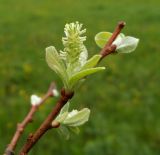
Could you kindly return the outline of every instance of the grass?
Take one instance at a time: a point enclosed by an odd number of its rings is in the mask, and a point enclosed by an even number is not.
[[[80,89],[73,100],[73,107],[89,107],[92,111],[90,121],[82,128],[79,135],[72,135],[70,140],[66,141],[57,134],[54,130],[46,134],[43,138],[34,148],[31,154],[42,155],[46,154],[75,155],[136,155],[160,155],[160,104],[159,86],[160,72],[159,68],[160,64],[160,60],[159,56],[160,48],[159,44],[160,40],[159,21],[160,17],[159,6],[160,2],[157,0],[137,0],[133,1],[123,0],[119,1],[111,0],[104,1],[100,0],[79,0],[75,1],[71,0],[62,0],[58,1],[46,0],[29,0],[25,1],[17,0],[0,0],[0,74],[0,117],[0,153],[2,154],[14,131],[17,121],[21,121],[29,108],[30,95],[34,93],[41,95],[46,91],[50,81],[55,80],[60,89],[61,83],[55,74],[50,70],[45,61],[45,54],[44,49],[48,46],[53,45],[62,50],[61,38],[63,35],[63,28],[66,22],[78,21],[82,22],[87,29],[87,40],[86,44],[90,56],[96,53],[100,50],[95,44],[94,39],[95,34],[101,31],[112,31],[119,20],[125,20],[127,25],[123,32],[128,35],[132,35],[140,39],[140,43],[138,48],[133,54],[123,55],[111,56],[104,60],[101,64],[107,66],[107,70],[88,79],[87,81]],[[41,108],[35,119],[35,123],[28,127],[19,144],[17,150],[20,148],[29,133],[34,131],[49,113],[50,109],[55,104],[55,99],[48,101],[48,105]]]

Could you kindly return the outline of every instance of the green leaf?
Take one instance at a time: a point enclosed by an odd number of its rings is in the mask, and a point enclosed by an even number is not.
[[[68,112],[70,104],[70,102],[67,102],[63,107],[61,110],[59,115],[64,114],[62,113]]]
[[[95,41],[97,45],[101,48],[103,48],[106,44],[112,35],[112,33],[108,32],[102,32],[98,33],[95,37]],[[118,43],[122,40],[121,39],[125,37],[126,36],[122,33],[120,33],[116,39],[113,44],[116,42]]]
[[[65,66],[62,60],[61,60],[59,55],[56,49],[54,48],[56,47],[51,46],[47,48],[46,49],[46,60],[48,64],[49,67],[56,72],[59,77],[61,78],[65,85],[67,85],[67,80],[68,76],[67,75]]]
[[[55,120],[59,122],[59,123],[63,123],[63,122],[67,116],[68,114],[69,107],[70,103],[68,101],[63,107],[60,112],[58,116],[57,116]]]
[[[79,134],[80,130],[78,127],[75,127],[62,125],[58,128],[58,132],[60,135],[61,136],[67,140],[70,138],[71,132],[77,134]]]
[[[82,125],[83,124],[88,121],[90,113],[90,110],[87,108],[85,108],[83,109],[76,114],[70,117],[68,117],[64,120],[63,124],[70,126],[74,126],[73,127]]]
[[[55,120],[56,121],[60,123],[64,123],[63,122],[66,118],[68,114],[68,112],[64,112],[63,114],[59,114]]]
[[[59,134],[67,140],[70,138],[70,133],[68,129],[68,128],[63,125],[60,125],[60,127],[58,129]]]
[[[84,65],[81,69],[82,70],[90,68],[95,67],[99,61],[101,57],[101,55],[95,55],[89,59]]]
[[[73,87],[76,83],[77,82],[81,79],[91,74],[95,73],[99,71],[101,71],[105,69],[105,67],[95,67],[97,68],[92,68],[84,70],[81,71],[73,75],[69,80],[69,86],[72,87]]]
[[[97,34],[96,33],[95,40],[96,44],[101,48],[103,48],[108,41],[112,35],[112,33],[108,32],[101,32]]]
[[[78,127],[73,127],[69,126],[68,128],[74,133],[77,134],[79,134],[80,130]]]

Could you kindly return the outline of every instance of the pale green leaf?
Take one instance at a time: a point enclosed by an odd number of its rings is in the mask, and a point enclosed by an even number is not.
[[[105,67],[95,67],[97,68],[92,68],[84,70],[81,71],[73,75],[69,80],[69,84],[70,86],[74,86],[76,83],[77,82],[81,79],[82,79],[87,76],[91,74],[95,73],[99,71],[101,71],[105,69]]]
[[[106,44],[112,35],[112,33],[108,32],[102,32],[98,33],[95,37],[95,41],[97,45],[101,48],[103,48]],[[122,41],[120,40],[126,36],[122,33],[120,33],[116,39],[113,44],[116,43],[118,43]]]
[[[123,39],[124,37],[125,39],[125,35],[122,33],[120,33],[112,44],[117,46],[118,47],[121,43]]]
[[[67,116],[68,114],[69,107],[70,103],[68,101],[63,107],[60,112],[58,116],[57,116],[55,120],[59,122],[59,123],[63,123],[63,122]]]
[[[67,140],[70,138],[70,132],[67,127],[63,126],[65,125],[60,125],[60,127],[58,129],[59,134]]]
[[[63,122],[66,118],[68,114],[68,112],[63,112],[65,113],[59,114],[55,120],[56,121],[60,123],[64,123]]]
[[[134,51],[137,47],[139,40],[139,39],[133,37],[128,36],[124,38],[123,38],[120,44],[116,46],[118,47],[116,49],[117,53],[129,53]]]
[[[76,114],[70,117],[68,117],[64,120],[63,124],[70,126],[79,126],[83,124],[88,121],[90,113],[90,110],[87,108],[85,108],[83,109]]]
[[[101,57],[101,55],[95,55],[89,59],[84,65],[81,69],[82,70],[90,68],[95,67],[99,61]]]
[[[112,33],[108,32],[101,32],[97,34],[96,33],[95,40],[96,44],[101,48],[103,48],[108,41],[112,35]]]
[[[68,127],[73,133],[78,134],[79,134],[80,130],[78,127],[74,127],[70,126]]]
[[[62,60],[61,60],[59,55],[56,49],[54,48],[56,47],[51,46],[47,48],[46,49],[46,60],[48,64],[49,67],[56,72],[59,77],[60,75],[60,77],[64,83],[66,85],[67,85],[67,81],[66,83],[68,77],[67,75],[65,66]]]
[[[68,112],[70,104],[70,102],[67,102],[63,107],[61,110],[59,115],[64,114],[62,113]]]

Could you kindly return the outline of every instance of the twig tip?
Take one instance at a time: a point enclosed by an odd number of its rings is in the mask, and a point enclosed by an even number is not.
[[[122,28],[127,24],[123,21],[120,21],[118,24],[119,27]]]

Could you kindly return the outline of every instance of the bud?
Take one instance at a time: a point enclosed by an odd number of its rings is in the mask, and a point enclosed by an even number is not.
[[[36,95],[31,95],[31,102],[32,106],[38,106],[41,102],[42,99]]]
[[[59,94],[58,90],[54,88],[52,91],[53,95],[56,97],[60,96],[59,95]]]

